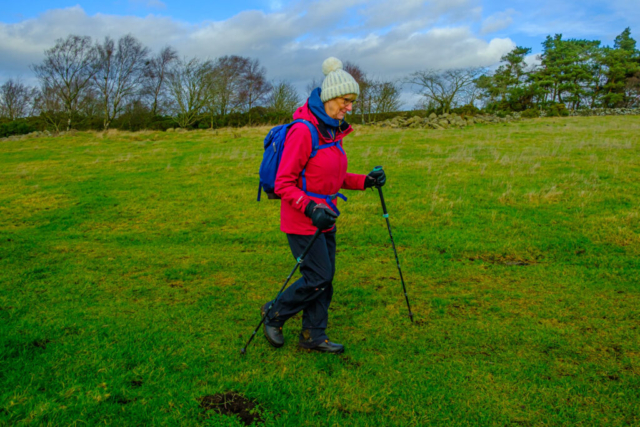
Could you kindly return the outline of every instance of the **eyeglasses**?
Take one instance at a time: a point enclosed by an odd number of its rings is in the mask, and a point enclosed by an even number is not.
[[[345,107],[347,107],[353,104],[356,100],[357,99],[341,98],[343,103]]]

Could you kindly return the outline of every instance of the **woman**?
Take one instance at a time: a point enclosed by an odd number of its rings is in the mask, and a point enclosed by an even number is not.
[[[373,171],[367,175],[347,173],[347,158],[340,141],[352,131],[352,127],[344,121],[345,114],[350,111],[360,91],[358,84],[352,76],[343,70],[341,61],[332,57],[323,62],[323,72],[326,76],[321,87],[314,90],[305,105],[299,108],[293,115],[293,119],[303,119],[313,124],[317,130],[320,147],[312,157],[312,136],[309,128],[303,123],[294,124],[288,132],[282,157],[275,183],[275,192],[281,199],[281,230],[286,233],[294,259],[299,256],[311,239],[317,228],[323,230],[300,266],[302,277],[285,290],[273,307],[265,320],[264,333],[269,343],[275,347],[280,347],[285,343],[282,331],[285,321],[303,310],[302,328],[299,345],[306,349],[332,353],[343,353],[344,346],[330,341],[325,331],[328,319],[328,311],[333,292],[332,281],[335,273],[336,231],[335,223],[339,213],[336,205],[338,197],[345,199],[339,189],[362,190],[371,187],[384,185],[386,178],[383,170]],[[263,317],[269,306],[269,302],[262,307]]]

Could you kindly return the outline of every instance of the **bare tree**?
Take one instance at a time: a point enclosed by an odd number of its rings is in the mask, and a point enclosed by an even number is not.
[[[438,107],[436,103],[431,99],[423,97],[416,102],[413,108],[413,110],[418,111],[425,111],[436,110]]]
[[[167,46],[160,51],[158,55],[150,59],[146,64],[144,73],[145,77],[144,82],[144,93],[151,98],[151,115],[156,116],[162,109],[161,103],[166,91],[166,84],[167,74],[171,66],[178,58],[178,52],[171,47]]]
[[[244,79],[250,60],[249,58],[234,55],[218,58],[215,63],[214,71],[211,75],[212,81],[211,92],[211,104],[209,108],[212,115],[217,115],[224,116],[240,108],[242,104],[241,92],[243,89]]]
[[[483,96],[481,88],[477,84],[477,78],[481,75],[483,75],[484,71],[480,71],[473,80],[473,84],[467,86],[464,90],[460,92],[460,95],[457,99],[457,103],[461,105],[470,105],[474,106],[476,103],[481,104],[482,102],[482,96]]]
[[[474,89],[474,80],[484,71],[480,68],[461,68],[463,69],[437,70],[429,69],[412,73],[404,82],[419,88],[419,94],[428,99],[434,101],[446,114],[461,100],[468,96],[468,91]]]
[[[58,131],[63,127],[65,119],[65,108],[60,97],[57,94],[53,88],[43,87],[38,93],[35,102],[35,108],[39,113],[40,116],[49,127],[53,128],[53,130]]]
[[[101,98],[104,117],[104,130],[108,129],[111,123],[125,107],[125,100],[131,97],[140,90],[143,78],[146,59],[149,53],[149,49],[145,47],[132,35],[128,34],[118,40],[117,47],[113,39],[106,37],[103,44],[97,44],[98,57],[98,69],[93,78]]]
[[[321,78],[320,80],[319,80],[314,77],[307,85],[305,88],[306,90],[306,96],[310,95],[313,91],[315,89],[321,86],[322,82]]]
[[[35,99],[37,96],[37,89],[25,85],[18,79],[10,79],[0,87],[0,117],[5,117],[12,121],[32,114]]]
[[[285,112],[292,115],[296,108],[301,105],[301,101],[297,91],[293,85],[286,81],[281,81],[272,83],[273,88],[267,101],[267,105],[269,109],[275,112]]]
[[[249,111],[263,101],[266,96],[270,92],[272,88],[266,77],[266,68],[261,66],[258,59],[250,59],[243,70],[241,86],[239,95],[240,101],[243,105],[245,110]]]
[[[69,35],[66,39],[57,39],[53,48],[45,51],[45,59],[41,64],[33,66],[33,70],[41,82],[42,90],[50,96],[58,97],[64,109],[67,121],[67,131],[71,128],[72,118],[77,112],[87,91],[91,84],[92,77],[97,72],[97,50],[92,45],[90,37],[86,36]]]
[[[371,110],[370,87],[371,83],[367,77],[366,73],[357,65],[348,61],[343,64],[343,70],[350,74],[359,85],[360,93],[354,105],[356,112],[361,113],[361,122],[365,124],[365,110]]]
[[[79,112],[83,119],[95,124],[99,119],[103,119],[103,127],[104,125],[104,103],[101,94],[96,86],[92,86],[87,92],[79,106]]]
[[[399,111],[402,105],[400,98],[401,93],[399,85],[393,82],[375,81],[369,83],[369,91],[370,103],[372,107],[369,113],[369,121],[371,121],[371,110],[375,114],[380,114]]]
[[[180,127],[186,127],[194,123],[201,115],[207,106],[211,101],[212,89],[215,79],[212,78],[213,68],[211,61],[202,61],[196,58],[189,60],[177,60],[168,75],[169,90],[173,99],[173,118]]]

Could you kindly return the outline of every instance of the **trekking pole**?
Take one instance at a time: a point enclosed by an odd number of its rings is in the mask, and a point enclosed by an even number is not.
[[[297,259],[297,263],[287,278],[275,299],[269,306],[261,320],[246,344],[240,351],[242,355],[246,354],[246,350],[249,345],[255,336],[261,325],[263,324],[271,309],[275,304],[284,290],[287,284],[296,271],[303,261],[310,249],[321,233],[321,230],[318,228],[310,241],[302,253]]]
[[[381,187],[377,187],[379,194],[382,206],[383,212],[383,216],[386,220],[387,225],[395,257],[400,276],[405,297],[408,309],[411,322],[413,322],[413,314],[411,310],[407,293],[397,253],[391,229],[389,219],[389,215],[386,206]],[[380,170],[383,168],[380,166],[375,166],[374,171]]]

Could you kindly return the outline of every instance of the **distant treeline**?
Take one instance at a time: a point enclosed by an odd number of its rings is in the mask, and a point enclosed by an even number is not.
[[[426,110],[435,109],[446,113],[452,109],[463,105],[481,107],[485,112],[506,114],[512,112],[522,112],[525,117],[538,117],[541,111],[548,116],[569,115],[570,111],[600,108],[640,108],[640,53],[636,47],[636,42],[631,36],[631,32],[628,28],[615,38],[614,47],[603,47],[599,41],[572,39],[564,40],[561,34],[550,36],[542,43],[543,49],[535,64],[528,65],[525,60],[532,49],[518,46],[501,58],[502,64],[493,72],[480,68],[472,68],[445,70],[426,70],[413,73],[403,81],[418,89],[424,100],[422,108]]]
[[[116,128],[126,130],[182,128],[212,128],[261,124],[281,123],[290,120],[294,110],[305,101],[289,81],[268,81],[265,69],[257,59],[233,55],[210,60],[198,58],[181,58],[176,50],[168,46],[154,54],[132,35],[127,35],[116,41],[107,36],[102,42],[93,42],[89,36],[70,35],[65,39],[57,39],[53,47],[45,51],[43,62],[31,66],[39,82],[38,87],[31,87],[16,79],[10,79],[0,86],[0,136],[36,130],[105,129]],[[370,95],[367,107],[370,114],[389,112],[399,108],[399,86],[389,82],[366,81]],[[345,63],[346,67],[357,75],[364,75],[356,65]],[[311,80],[309,90],[320,83]],[[389,96],[396,97],[390,102]]]
[[[636,42],[631,36],[631,32],[628,28],[615,38],[613,47],[601,46],[599,41],[575,39],[562,40],[562,35],[548,36],[542,44],[544,52],[538,56],[539,65],[529,66],[525,63],[525,56],[531,52],[530,48],[517,47],[502,58],[503,64],[494,73],[481,76],[474,81],[479,97],[487,108],[492,110],[513,111],[524,111],[530,109],[542,109],[559,104],[570,110],[577,110],[583,108],[636,108],[640,106],[640,53],[636,47]]]
[[[116,128],[124,130],[183,128],[211,128],[281,123],[289,120],[292,112],[305,101],[289,81],[268,81],[266,70],[257,59],[232,55],[210,60],[195,58],[180,58],[176,50],[168,46],[154,54],[130,34],[116,41],[107,36],[102,42],[93,42],[89,36],[70,35],[65,39],[57,39],[53,47],[45,51],[44,61],[31,67],[39,82],[39,87],[31,87],[16,79],[10,79],[0,86],[0,137],[34,130],[103,129]],[[640,106],[640,53],[628,27],[615,40],[613,47],[601,46],[599,41],[562,38],[560,34],[547,37],[535,64],[527,64],[525,60],[532,48],[517,47],[502,58],[502,65],[492,72],[485,68],[472,68],[441,70],[429,69],[417,71],[398,81],[385,81],[372,78],[356,64],[346,62],[345,68],[360,84],[361,92],[350,118],[350,122],[365,123],[389,117],[390,113],[402,110],[401,93],[403,86],[421,95],[421,100],[413,109],[429,113],[457,111],[472,114],[480,109],[490,112],[521,112],[534,117],[542,110],[553,116],[584,108],[636,108]],[[307,87],[307,93],[321,83],[313,79]]]

